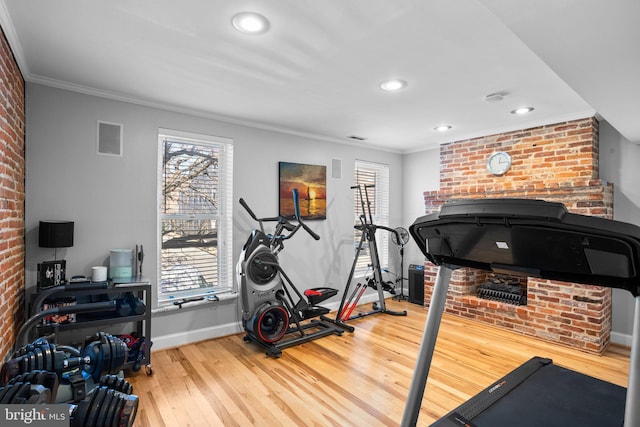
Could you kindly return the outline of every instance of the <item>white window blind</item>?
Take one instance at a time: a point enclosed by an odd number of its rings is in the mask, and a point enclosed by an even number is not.
[[[183,298],[205,296],[232,291],[234,286],[232,260],[232,191],[233,147],[231,139],[166,130],[159,130],[159,232],[159,269],[158,302],[164,303]]]
[[[389,226],[389,165],[357,160],[356,159],[354,172],[356,185],[372,185],[376,186],[366,189],[369,200],[373,224],[378,225]],[[389,256],[389,232],[380,229],[376,234],[376,240],[381,267],[387,267]],[[368,244],[365,240],[356,265],[355,276],[362,276],[371,272],[371,260]],[[362,206],[358,189],[354,190],[354,225],[362,224],[361,218],[364,214],[368,220],[369,214],[364,186],[361,191],[364,199],[364,212]],[[354,229],[354,248],[356,251],[362,236],[361,231]]]

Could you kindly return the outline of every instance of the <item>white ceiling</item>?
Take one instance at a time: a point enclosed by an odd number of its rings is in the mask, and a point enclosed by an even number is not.
[[[332,141],[354,143],[348,136],[365,137],[363,145],[404,153],[435,147],[441,143],[599,114],[631,141],[640,143],[640,24],[640,3],[636,0],[279,0],[275,1],[243,0],[0,0],[0,21],[27,82],[33,82],[270,129]],[[232,29],[231,16],[247,10],[260,12],[272,21],[270,32],[261,36],[244,35]],[[377,86],[388,77],[406,79],[408,87],[397,93],[385,93]],[[514,116],[510,111],[524,105],[536,107],[528,116]],[[483,97],[494,92],[508,93],[502,101],[489,103]],[[442,123],[454,126],[447,134],[432,130]]]

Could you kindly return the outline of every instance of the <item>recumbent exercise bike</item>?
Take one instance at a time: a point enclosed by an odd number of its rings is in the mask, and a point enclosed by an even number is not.
[[[304,223],[300,216],[299,209],[298,191],[293,189],[294,215],[263,218],[258,218],[241,197],[239,201],[252,218],[259,223],[260,229],[254,229],[245,244],[236,268],[237,278],[240,287],[242,310],[242,321],[246,334],[243,340],[253,342],[264,348],[268,356],[279,357],[283,349],[333,334],[342,335],[343,329],[329,322],[314,318],[328,313],[330,309],[316,305],[337,294],[337,289],[325,287],[308,289],[302,294],[291,281],[278,262],[278,255],[284,248],[284,241],[291,238],[301,227],[317,241],[320,237]],[[265,234],[263,222],[277,222],[273,234]]]

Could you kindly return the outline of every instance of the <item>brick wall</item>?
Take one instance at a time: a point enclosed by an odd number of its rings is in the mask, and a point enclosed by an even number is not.
[[[1,32],[0,37],[0,212],[0,282],[1,286],[0,305],[0,357],[4,358],[12,346],[18,329],[24,321],[25,249],[24,237],[25,163],[25,100],[24,81],[5,36]]]
[[[570,212],[613,219],[613,185],[598,180],[598,122],[593,118],[579,120],[441,145],[440,191],[424,192],[426,213],[436,212],[447,199],[455,198],[532,198],[563,203]],[[475,296],[478,285],[487,280],[487,273],[468,269],[460,269],[453,272],[446,307],[447,312],[593,352],[600,353],[609,345],[611,324],[611,292],[609,288],[557,282],[531,278],[527,280],[527,306],[516,306],[480,299]],[[507,151],[512,157],[512,167],[504,176],[495,176],[489,173],[486,167],[487,158],[495,151]],[[428,306],[438,268],[428,262],[425,266],[425,301]]]
[[[519,131],[466,140],[442,145],[440,151],[441,162],[440,175],[440,188],[442,193],[481,193],[491,191],[528,191],[536,189],[549,189],[563,187],[586,186],[591,180],[598,179],[598,122],[593,118],[550,125]],[[506,151],[512,156],[512,168],[503,176],[497,178],[488,172],[486,166],[487,157],[495,151]]]

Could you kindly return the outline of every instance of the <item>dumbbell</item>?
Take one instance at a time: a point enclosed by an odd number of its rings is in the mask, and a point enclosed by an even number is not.
[[[97,386],[88,393],[87,397],[76,405],[71,405],[70,410],[70,427],[97,426],[124,426],[131,427],[134,423],[138,407],[138,397],[134,395],[124,393],[105,386]]]
[[[43,339],[36,340],[33,344],[29,344],[14,352],[13,357],[3,364],[0,374],[0,385],[6,385],[13,377],[35,370],[44,370],[54,372],[60,379],[63,373],[81,366],[84,372],[93,377],[94,381],[98,382],[101,375],[118,373],[123,367],[128,357],[128,348],[125,343],[116,337],[102,331],[84,339],[85,343],[81,355],[77,357],[69,357],[62,351],[57,350],[55,344],[49,343]]]
[[[141,315],[145,313],[146,309],[145,303],[139,298],[130,293],[129,293],[125,295],[125,297],[116,299],[116,314],[122,317],[137,315]]]
[[[42,404],[51,403],[51,391],[42,385],[32,384],[30,383],[16,382],[0,388],[0,404]]]
[[[108,374],[103,376],[102,376],[98,385],[107,387],[126,394],[133,394],[133,386],[127,381],[125,379],[113,374]]]
[[[128,348],[124,342],[116,337],[103,332],[99,332],[85,339],[85,344],[82,351],[82,355],[84,362],[83,370],[92,377],[97,384],[103,374],[114,374],[118,372],[123,368],[128,356]]]
[[[47,404],[55,402],[56,397],[59,384],[58,378],[55,373],[42,370],[35,370],[17,376],[11,379],[5,387],[0,388],[0,404]]]
[[[16,351],[8,361],[4,363],[0,372],[0,385],[8,384],[9,380],[21,374],[36,370],[44,370],[54,372],[60,377],[63,372],[81,365],[83,361],[80,357],[74,357],[68,358],[65,352],[57,350],[55,344],[49,343],[43,339],[39,339],[33,343],[25,346]]]
[[[34,370],[16,376],[9,381],[6,387],[10,387],[20,383],[31,385],[28,395],[17,393],[13,402],[5,402],[8,403],[24,403],[28,404],[49,403],[55,403],[59,384],[58,374],[44,370]],[[24,402],[17,402],[16,399],[24,399]]]

